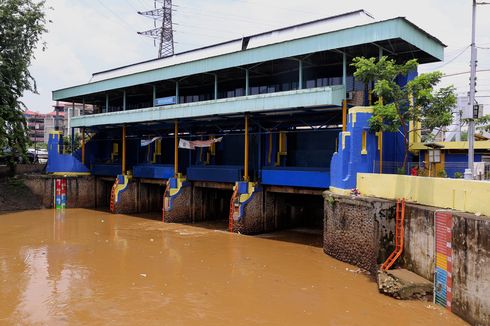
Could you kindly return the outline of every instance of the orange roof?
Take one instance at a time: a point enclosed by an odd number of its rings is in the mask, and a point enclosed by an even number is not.
[[[47,114],[49,116],[56,116],[56,111],[53,111]],[[64,111],[59,111],[58,114],[59,116],[64,117]]]
[[[44,115],[42,114],[41,113],[29,110],[26,110],[24,113],[24,114],[29,115]]]

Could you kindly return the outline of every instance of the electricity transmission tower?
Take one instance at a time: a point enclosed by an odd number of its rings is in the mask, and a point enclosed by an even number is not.
[[[154,24],[154,28],[143,32],[138,32],[138,34],[150,37],[154,39],[154,42],[159,41],[159,47],[158,56],[159,58],[171,56],[174,54],[173,26],[172,22],[172,0],[154,0],[154,9],[152,10],[137,13],[140,15],[153,18]],[[157,3],[162,5],[157,9]],[[162,25],[157,28],[157,23]]]

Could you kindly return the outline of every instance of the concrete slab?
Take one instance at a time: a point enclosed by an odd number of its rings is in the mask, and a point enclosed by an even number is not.
[[[398,299],[404,300],[411,299],[432,300],[433,290],[433,283],[418,275],[406,269],[395,269],[386,271],[380,270],[378,273],[378,287],[380,292]]]

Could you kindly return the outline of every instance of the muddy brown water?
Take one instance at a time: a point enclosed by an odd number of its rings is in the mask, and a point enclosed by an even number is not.
[[[463,325],[461,320],[443,309],[426,302],[400,301],[379,294],[375,283],[365,275],[356,272],[355,267],[338,261],[324,254],[321,247],[321,234],[300,230],[279,232],[258,237],[253,237],[213,230],[214,224],[191,225],[165,224],[155,220],[81,209],[69,209],[63,213],[50,210],[27,211],[0,215],[0,324],[53,325],[75,324],[156,325],[425,325]]]

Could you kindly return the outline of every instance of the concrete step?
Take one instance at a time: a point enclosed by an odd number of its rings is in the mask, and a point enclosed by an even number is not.
[[[378,270],[378,287],[380,292],[398,299],[404,300],[415,299],[431,301],[433,293],[433,283],[418,275],[406,269],[395,269],[386,271],[382,270]]]

